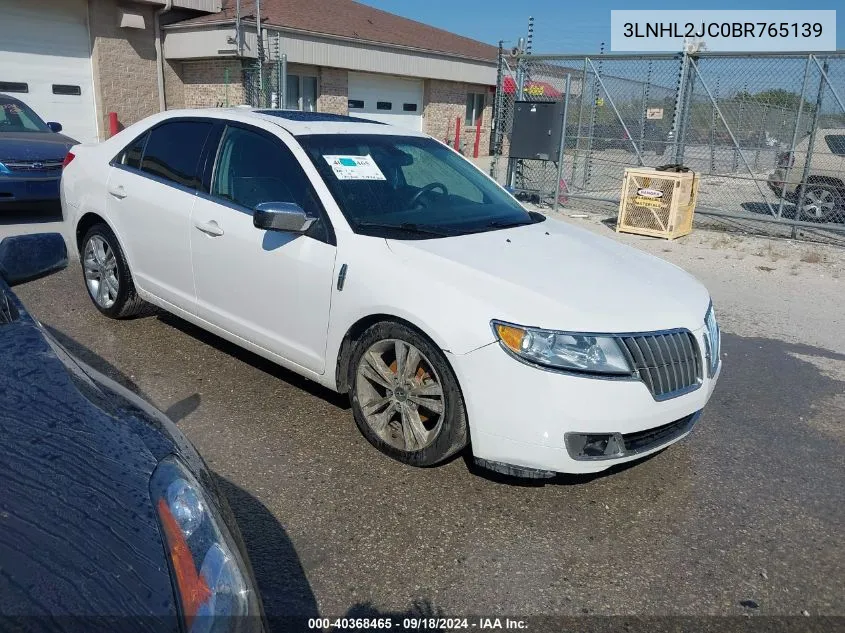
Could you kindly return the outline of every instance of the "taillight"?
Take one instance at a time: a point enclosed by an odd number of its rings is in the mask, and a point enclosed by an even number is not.
[[[73,152],[68,152],[62,163],[62,169],[63,169],[69,165],[71,161],[75,158],[75,154],[71,153]]]
[[[787,151],[779,153],[777,159],[777,163],[778,167],[785,168],[791,168],[794,164],[794,156],[792,152]]]

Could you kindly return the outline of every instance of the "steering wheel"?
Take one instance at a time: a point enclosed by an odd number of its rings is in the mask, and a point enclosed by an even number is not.
[[[409,203],[409,208],[415,208],[420,199],[425,195],[435,189],[440,189],[444,195],[448,195],[448,191],[445,185],[439,182],[433,182],[421,188],[410,200]]]

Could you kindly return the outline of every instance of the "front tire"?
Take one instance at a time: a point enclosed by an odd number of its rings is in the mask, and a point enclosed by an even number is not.
[[[97,309],[106,316],[116,319],[123,319],[137,315],[142,309],[145,303],[137,294],[126,259],[115,235],[107,225],[100,223],[91,227],[84,236],[80,253],[84,280],[89,296]]]
[[[393,459],[417,467],[433,466],[447,459],[465,447],[468,442],[467,419],[464,402],[454,373],[442,352],[423,335],[409,327],[395,322],[383,322],[370,327],[361,337],[354,348],[350,363],[349,392],[354,419],[360,431],[371,444]]]
[[[834,186],[824,185],[816,183],[808,183],[806,187],[803,198],[800,202],[800,214],[803,219],[818,222],[830,222],[845,217],[845,203],[842,190]]]

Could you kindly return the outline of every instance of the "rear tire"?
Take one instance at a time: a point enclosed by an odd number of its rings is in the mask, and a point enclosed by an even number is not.
[[[89,296],[97,309],[108,318],[121,319],[133,317],[140,313],[146,304],[137,294],[125,256],[115,235],[107,225],[99,222],[89,229],[82,240],[80,252],[84,280]]]
[[[352,353],[349,369],[349,394],[355,422],[366,439],[383,453],[400,462],[417,467],[432,466],[442,462],[464,448],[468,442],[467,417],[464,402],[454,373],[441,350],[416,330],[397,322],[381,322],[370,327],[359,339]]]

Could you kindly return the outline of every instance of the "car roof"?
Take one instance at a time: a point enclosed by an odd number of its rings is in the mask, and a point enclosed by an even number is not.
[[[160,120],[184,116],[215,118],[245,122],[261,120],[278,125],[294,136],[301,136],[315,134],[370,134],[426,137],[423,133],[405,128],[352,116],[346,116],[328,113],[273,109],[259,109],[243,106],[239,107],[168,110]]]

